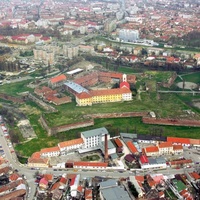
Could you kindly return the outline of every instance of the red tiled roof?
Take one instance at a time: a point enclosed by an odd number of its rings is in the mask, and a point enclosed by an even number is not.
[[[14,173],[10,175],[9,178],[11,181],[16,181],[19,177],[20,176],[16,173]]]
[[[188,138],[183,138],[171,137],[167,137],[167,142],[175,143],[180,144],[190,144],[190,139]]]
[[[160,148],[167,148],[172,147],[172,143],[168,142],[165,142],[161,143],[157,146]]]
[[[173,145],[173,150],[182,150],[183,148],[183,146],[181,145]]]
[[[135,176],[135,179],[140,182],[143,183],[144,181],[144,176]]]
[[[64,184],[66,184],[68,180],[67,178],[63,177],[61,177],[60,182]]]
[[[178,165],[182,164],[193,163],[193,161],[189,159],[190,160],[178,160],[169,162],[171,166],[172,165]]]
[[[150,146],[145,148],[144,149],[146,153],[148,153],[159,152],[159,150],[157,146]]]
[[[138,151],[134,144],[133,145],[132,141],[127,141],[126,144],[129,149],[131,152],[131,153],[136,154],[134,153],[138,153]]]
[[[119,138],[115,138],[114,140],[117,146],[119,147],[123,147],[123,145]]]
[[[124,81],[125,82],[121,82],[120,84],[120,88],[126,87],[126,88],[130,89],[130,84],[129,83]]]
[[[34,153],[33,153],[31,157],[28,159],[28,163],[38,163],[47,164],[48,162],[48,158],[41,158],[40,152],[36,152]]]
[[[48,185],[48,181],[44,178],[42,178],[39,183],[39,184]]]
[[[53,175],[51,174],[44,174],[43,178],[44,177],[49,183],[50,180],[50,183],[53,179]]]
[[[191,172],[190,174],[189,172],[190,176],[191,176],[196,180],[200,179],[200,175],[199,174],[195,172]]]
[[[61,142],[57,145],[61,148],[62,148],[75,145],[80,144],[82,144],[83,143],[83,139],[81,138],[79,138],[77,139],[70,140],[68,141]]]
[[[63,74],[60,75],[55,77],[54,77],[50,79],[51,83],[55,83],[66,80],[67,79],[65,75]]]
[[[83,162],[85,161],[81,162],[82,161],[78,162],[74,162],[74,166],[84,166],[99,167],[107,167],[108,163],[100,162]]]
[[[87,200],[88,199],[92,199],[93,197],[92,193],[92,189],[85,189],[85,199]]]
[[[105,90],[94,90],[90,91],[90,94],[93,96],[99,96],[114,95],[127,93],[131,93],[130,89],[124,87],[124,88],[107,89]]]
[[[200,145],[200,139],[190,139],[190,144],[193,145]]]
[[[85,92],[82,92],[76,95],[78,97],[76,98],[82,99],[91,98],[91,95],[89,93]]]
[[[59,147],[55,146],[57,147],[53,147],[41,149],[40,153],[43,154],[41,153],[55,152],[60,151]]]

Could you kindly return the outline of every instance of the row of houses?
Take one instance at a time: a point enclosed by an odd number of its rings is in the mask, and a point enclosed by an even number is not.
[[[168,164],[173,167],[181,166],[185,166],[192,163],[192,161],[183,159],[175,160],[168,163],[163,156],[168,155],[182,155],[184,143],[180,144],[181,140],[183,142],[188,140],[179,138],[169,137],[156,137],[145,135],[146,139],[141,135],[121,133],[122,139],[119,138],[113,138],[111,141],[110,135],[106,128],[102,127],[104,128],[100,128],[87,131],[81,132],[81,137],[77,139],[61,142],[55,147],[41,149],[41,152],[35,152],[28,160],[28,167],[50,167],[50,158],[69,154],[75,151],[81,154],[97,150],[101,150],[102,154],[106,155],[105,154],[105,135],[107,135],[107,147],[108,155],[113,159],[118,158],[117,153],[123,153],[124,146],[124,142],[129,151],[132,158],[130,162],[137,159],[133,156],[136,156],[138,160],[140,165],[142,169],[153,168],[166,168]],[[80,168],[84,168],[95,169],[95,168],[102,169],[107,167],[107,163],[95,162],[97,163],[83,162],[78,162],[72,161],[68,163],[68,167]],[[147,147],[141,148],[140,144],[145,142],[147,143],[151,142],[155,144]],[[194,142],[194,139],[187,139]],[[130,160],[128,157],[126,161]],[[149,158],[153,156],[155,158]],[[66,167],[66,165],[63,166]]]

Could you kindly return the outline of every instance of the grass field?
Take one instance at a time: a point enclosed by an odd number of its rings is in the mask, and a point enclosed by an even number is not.
[[[27,81],[18,82],[14,83],[6,84],[0,86],[0,93],[5,93],[12,96],[18,96],[18,92],[19,93],[27,91],[33,91],[33,89],[29,88],[26,86],[30,81],[31,80],[25,80]]]
[[[155,90],[155,83],[161,81],[167,81],[171,74],[171,72],[151,72],[147,71],[145,76],[137,73],[138,80],[137,85],[143,85],[145,83],[151,86],[150,92],[141,92],[141,100],[138,100],[138,96],[134,96],[133,101],[128,102],[124,102],[101,104],[97,104],[92,106],[82,107],[76,106],[75,102],[63,105],[57,106],[58,112],[56,113],[46,113],[36,104],[30,101],[18,107],[23,110],[29,119],[38,137],[25,143],[18,144],[15,148],[20,155],[29,157],[33,153],[40,150],[42,148],[56,146],[58,142],[72,139],[80,137],[79,132],[88,130],[105,126],[109,131],[112,136],[119,134],[119,132],[125,132],[147,134],[151,132],[152,128],[157,127],[161,127],[163,131],[163,135],[168,136],[199,138],[200,128],[181,127],[169,126],[159,126],[143,124],[141,118],[104,119],[95,119],[95,126],[67,131],[68,132],[59,133],[55,136],[48,137],[46,131],[41,126],[38,121],[39,117],[43,113],[48,123],[51,127],[87,120],[83,117],[87,114],[123,112],[146,111],[144,112],[154,111],[158,117],[168,117],[175,118],[184,114],[183,110],[192,109],[196,114],[196,119],[200,119],[199,117],[200,109],[193,107],[190,103],[193,99],[198,100],[199,96],[168,94],[161,94],[158,101]],[[0,87],[0,92],[15,96],[17,96],[19,92],[30,91],[33,90],[25,86],[30,80],[18,83],[2,85]],[[200,77],[198,73],[185,75],[188,81],[194,80],[195,82],[199,82]],[[123,67],[121,70],[123,70],[133,74],[132,69]]]
[[[44,114],[45,117],[48,123],[51,127],[77,122],[83,121],[85,120],[84,115],[89,114],[104,113],[123,112],[144,111],[148,111],[146,112],[152,111],[156,112],[159,116],[164,117],[170,116],[174,118],[178,115],[184,110],[188,108],[179,98],[172,94],[161,94],[161,100],[156,100],[156,93],[141,93],[141,100],[138,100],[136,96],[133,101],[102,104],[98,104],[91,106],[83,107],[79,107],[74,104],[76,103],[71,103],[63,105],[57,107],[59,111],[56,113]],[[176,110],[174,109],[176,106]]]
[[[38,120],[36,116],[31,116],[31,121],[38,137],[26,143],[19,144],[14,148],[23,156],[31,156],[33,152],[39,151],[43,148],[55,146],[62,141],[74,139],[80,137],[80,132],[97,128],[103,127],[107,128],[111,136],[119,135],[120,132],[124,132],[142,134],[150,134],[152,130],[158,128],[163,130],[163,135],[166,136],[185,137],[196,138],[200,138],[200,128],[189,127],[169,126],[163,126],[144,124],[143,125],[141,117],[131,118],[127,118],[95,119],[95,125],[91,127],[81,128],[59,133],[55,136],[48,137],[44,129],[38,124],[33,123]]]
[[[193,73],[181,75],[184,80],[188,82],[193,82],[199,84],[200,84],[200,72],[195,72]]]
[[[193,73],[189,73],[185,74],[187,73],[181,74],[179,75],[183,78],[182,79],[178,76],[176,80],[175,79],[175,83],[182,82],[183,80],[187,82],[192,82],[198,84],[200,84],[200,72],[191,72]]]

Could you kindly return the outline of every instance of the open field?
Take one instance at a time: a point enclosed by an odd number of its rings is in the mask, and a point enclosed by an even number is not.
[[[111,136],[119,135],[120,132],[136,133],[141,134],[150,134],[153,130],[157,131],[162,130],[164,136],[186,137],[195,138],[200,138],[200,128],[189,127],[167,126],[161,126],[145,124],[142,123],[142,119],[139,117],[135,118],[122,118],[112,119],[114,118],[108,119],[95,119],[95,126],[91,127],[76,129],[57,134],[56,136],[47,137],[45,132],[40,125],[34,124],[33,123],[33,127],[36,131],[38,138],[22,144],[18,144],[15,148],[21,155],[26,156],[31,156],[34,152],[38,151],[42,148],[57,146],[57,143],[63,141],[72,139],[80,137],[80,132],[97,128],[103,127],[107,128]],[[34,116],[32,116],[31,121],[32,123]]]
[[[71,103],[63,105],[57,107],[59,111],[56,113],[44,114],[45,117],[48,123],[51,127],[82,121],[86,120],[83,115],[89,114],[104,113],[122,112],[147,111],[153,111],[157,113],[161,117],[169,117],[175,118],[181,114],[183,110],[188,109],[188,108],[180,99],[175,96],[177,95],[169,94],[161,94],[161,100],[156,100],[156,93],[141,93],[141,100],[138,100],[136,95],[133,101],[102,104],[98,104],[91,106],[83,107],[79,107],[74,104],[76,103]]]
[[[200,119],[199,112],[200,114],[200,109],[193,107],[192,102],[194,100],[198,100],[200,96],[168,94],[160,94],[160,100],[157,99],[155,88],[155,82],[167,81],[172,72],[161,72],[153,71],[151,72],[147,71],[145,76],[141,74],[137,74],[138,79],[136,87],[146,84],[151,87],[148,92],[143,92],[140,94],[141,100],[138,99],[138,94],[133,97],[133,101],[128,102],[124,102],[101,104],[97,104],[92,106],[82,107],[76,106],[75,102],[63,105],[57,106],[58,112],[56,113],[46,113],[36,104],[30,101],[25,104],[20,106],[20,109],[23,110],[29,119],[35,131],[38,138],[36,138],[28,142],[16,145],[15,149],[19,152],[19,154],[27,157],[38,151],[42,148],[56,146],[58,142],[72,139],[80,137],[79,133],[82,131],[88,130],[105,126],[109,131],[112,136],[117,135],[121,132],[125,132],[145,134],[151,133],[154,128],[158,127],[162,129],[163,135],[168,136],[199,138],[200,128],[199,128],[164,126],[159,126],[143,124],[141,118],[131,118],[109,119],[96,119],[94,127],[90,127],[72,130],[58,134],[54,136],[48,137],[46,131],[41,126],[38,121],[39,117],[43,113],[48,123],[51,127],[87,120],[83,116],[90,114],[103,113],[145,111],[145,112],[154,111],[158,117],[162,117],[179,118],[185,114],[184,110],[188,110],[189,109],[195,112],[195,119]],[[0,92],[15,96],[21,92],[32,90],[25,85],[31,80],[11,84],[1,85],[0,88]],[[187,81],[195,80],[195,82],[199,82],[200,74],[196,74],[183,75],[187,77]],[[127,70],[127,73],[133,73],[134,70],[129,68],[121,68],[121,70]]]
[[[25,80],[27,81],[18,82],[14,83],[6,84],[0,86],[0,93],[5,93],[12,96],[19,96],[16,94],[27,91],[32,91],[32,89],[27,87],[26,85],[31,81],[29,80]]]
[[[176,80],[175,79],[176,84],[178,82],[182,82],[183,80],[187,82],[192,82],[198,84],[200,84],[200,72],[192,72],[194,73],[181,74],[179,75],[183,78],[182,79],[178,76]]]

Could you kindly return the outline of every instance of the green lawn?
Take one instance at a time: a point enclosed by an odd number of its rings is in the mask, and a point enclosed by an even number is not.
[[[29,88],[26,86],[30,81],[31,80],[28,80],[24,81],[13,83],[8,84],[0,85],[0,93],[5,93],[12,96],[18,96],[18,92],[19,93],[27,91],[33,91],[33,89]]]
[[[182,78],[187,82],[193,82],[199,84],[200,84],[200,72],[193,72],[195,73],[190,73],[181,75]],[[179,79],[180,81],[180,78]]]
[[[112,103],[100,104],[84,107],[79,107],[74,104],[76,103],[71,103],[59,106],[57,108],[59,111],[56,113],[45,113],[44,115],[50,127],[83,121],[87,119],[83,116],[87,114],[106,113],[120,112],[149,111],[153,111],[157,113],[161,117],[171,117],[175,118],[182,113],[182,109],[183,110],[189,109],[187,108],[189,107],[173,94],[161,94],[160,100],[157,100],[156,93],[141,93],[141,100],[139,100],[135,96],[133,101]]]

